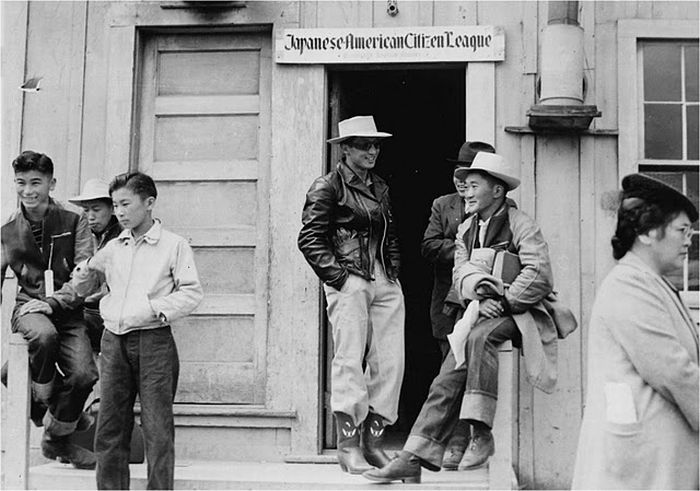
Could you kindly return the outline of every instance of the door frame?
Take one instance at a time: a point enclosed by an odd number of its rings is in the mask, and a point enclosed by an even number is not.
[[[495,62],[465,62],[465,141],[483,141],[496,145],[496,137]],[[330,451],[326,443],[334,439],[335,432],[329,407],[330,401],[326,405],[326,356],[332,356],[329,346],[328,320],[325,311],[325,295],[321,286],[319,293],[319,342],[318,351],[319,355],[318,406],[318,445],[319,453]],[[329,130],[338,125],[337,111],[332,111],[330,107],[331,92],[330,72],[364,70],[368,71],[391,70],[438,70],[446,66],[462,65],[458,63],[438,63],[426,60],[426,61],[407,64],[359,64],[325,65],[324,75],[326,87],[324,97],[326,101],[324,119],[327,125],[324,129],[326,135],[330,134]],[[329,171],[338,150],[326,145],[324,152],[325,172]]]

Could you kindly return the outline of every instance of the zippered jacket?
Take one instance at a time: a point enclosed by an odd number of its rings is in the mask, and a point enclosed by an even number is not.
[[[92,237],[85,215],[76,208],[50,199],[48,210],[43,220],[43,241],[40,249],[33,236],[30,224],[23,212],[22,206],[14,212],[1,229],[2,253],[2,278],[8,265],[16,276],[19,288],[16,298],[16,308],[32,299],[39,299],[48,302],[56,314],[64,310],[72,310],[82,306],[82,299],[61,290],[62,285],[69,280],[74,266],[91,255],[93,250]],[[47,298],[43,272],[48,269],[53,270],[55,295]]]
[[[389,188],[383,179],[371,172],[372,190],[345,164],[342,160],[333,171],[315,180],[307,193],[302,216],[302,227],[298,239],[298,247],[319,278],[329,286],[340,289],[351,272],[372,281],[375,261],[379,260],[388,279],[393,281],[398,278],[400,266],[399,246],[390,204]]]
[[[203,291],[199,280],[192,250],[186,239],[162,228],[160,221],[156,219],[154,224],[144,235],[135,239],[127,228],[117,238],[110,241],[89,260],[81,263],[76,267],[70,284],[77,295],[84,297],[92,293],[105,280],[110,292],[100,300],[100,312],[106,329],[118,335],[138,329],[148,329],[161,327],[189,314],[196,308],[203,298]]]

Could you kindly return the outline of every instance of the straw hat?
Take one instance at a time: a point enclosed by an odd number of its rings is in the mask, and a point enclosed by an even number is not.
[[[70,199],[67,201],[78,204],[82,202],[100,199],[104,199],[111,200],[111,197],[109,193],[109,185],[100,179],[90,179],[85,183],[81,194]]]
[[[466,141],[461,147],[458,153],[457,159],[452,159],[448,158],[447,161],[457,165],[469,166],[478,152],[482,151],[484,152],[495,153],[494,147],[486,143],[478,141]]]
[[[469,173],[476,170],[484,172],[504,182],[509,191],[515,189],[520,185],[519,170],[515,165],[508,163],[501,155],[481,151],[477,153],[470,167],[455,170],[455,174],[459,177],[458,173],[466,176]]]
[[[622,181],[622,189],[623,187],[622,199],[631,198],[639,198],[647,202],[665,205],[670,205],[676,209],[685,211],[692,222],[695,222],[698,218],[698,211],[696,207],[689,198],[672,187],[661,181],[651,177],[641,174],[632,174],[624,177]]]
[[[341,121],[338,124],[339,136],[326,140],[330,143],[340,143],[352,137],[379,138],[384,138],[391,137],[393,134],[377,131],[376,125],[373,116],[357,116]]]

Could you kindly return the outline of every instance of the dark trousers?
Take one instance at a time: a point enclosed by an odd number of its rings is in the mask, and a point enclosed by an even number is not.
[[[13,316],[12,331],[21,333],[28,344],[28,349],[34,397],[35,401],[48,407],[48,413],[44,420],[45,430],[55,436],[67,435],[73,432],[90,392],[98,377],[97,369],[95,365],[81,312],[74,311],[49,317],[40,313],[31,313],[17,317],[17,305]]]
[[[104,330],[104,322],[99,311],[99,307],[91,305],[89,308],[86,304],[84,311],[84,317],[88,335],[92,349],[95,354],[99,354],[102,334]]]
[[[132,331],[122,335],[116,335],[106,329],[103,333],[101,347],[101,385],[102,394],[95,438],[95,450],[97,461],[97,489],[128,489],[130,480],[128,461],[130,442],[134,419],[133,406],[138,393],[141,406],[141,422],[144,433],[148,480],[147,489],[173,489],[174,479],[174,437],[173,402],[176,391],[179,373],[179,361],[177,351],[170,326],[160,328]]]
[[[466,364],[459,368],[455,368],[455,357],[451,350],[443,362],[439,373],[433,381],[427,398],[412,428],[404,449],[420,457],[425,466],[433,470],[440,470],[445,447],[460,417],[460,410],[465,392],[475,394],[483,404],[467,418],[480,421],[491,427],[496,404],[498,375],[498,357],[497,346],[507,340],[512,340],[515,346],[520,346],[520,334],[511,316],[493,319],[484,319],[472,328],[467,339],[466,350]]]

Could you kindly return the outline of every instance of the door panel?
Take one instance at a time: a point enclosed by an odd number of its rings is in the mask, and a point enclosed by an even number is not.
[[[212,33],[208,34],[154,34],[145,36],[140,86],[138,168],[154,177],[159,193],[154,215],[162,220],[166,228],[187,238],[193,248],[205,298],[193,315],[174,326],[181,362],[181,377],[176,402],[261,404],[264,392],[267,286],[267,192],[265,188],[269,157],[270,65],[270,38],[268,34],[238,33]]]

